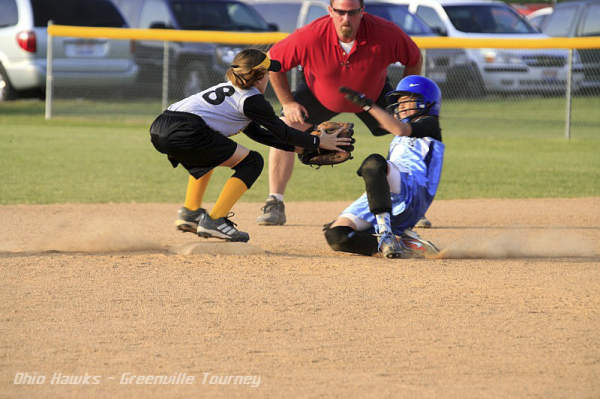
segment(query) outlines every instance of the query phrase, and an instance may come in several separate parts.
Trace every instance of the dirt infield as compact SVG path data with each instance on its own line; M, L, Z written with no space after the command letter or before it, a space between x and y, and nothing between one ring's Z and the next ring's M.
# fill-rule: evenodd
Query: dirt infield
M173 254L169 249L201 239L176 232L172 224L178 205L102 204L98 205L0 206L0 398L187 398L191 397L354 398L600 398L600 199L577 199L436 201L428 214L435 228L418 231L444 250L440 259L389 260L333 253L327 246L320 229L348 203L287 203L288 226L263 227L253 224L262 203L236 204L234 220L251 235L251 244L266 253L253 255Z

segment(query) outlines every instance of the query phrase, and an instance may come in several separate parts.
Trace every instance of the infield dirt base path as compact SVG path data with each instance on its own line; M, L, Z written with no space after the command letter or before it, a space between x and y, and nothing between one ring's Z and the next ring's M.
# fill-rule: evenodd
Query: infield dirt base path
M173 223L178 204L144 204L0 206L0 398L17 398L221 398L244 397L300 398L600 398L600 198L576 199L435 201L428 214L435 228L417 231L443 250L441 259L389 260L336 253L327 248L320 226L334 218L348 203L286 203L289 225L265 228L254 224L262 203L236 204L234 221L252 237L250 243L266 254L250 255L173 254L168 249L202 239L175 231ZM131 375L174 377L180 381L193 376L193 384L137 384ZM55 383L87 374L89 385L62 385ZM41 384L15 384L19 378L26 382L45 378Z

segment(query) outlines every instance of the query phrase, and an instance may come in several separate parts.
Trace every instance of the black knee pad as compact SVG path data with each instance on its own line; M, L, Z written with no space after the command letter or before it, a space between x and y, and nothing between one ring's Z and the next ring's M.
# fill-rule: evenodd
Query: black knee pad
M339 249L345 247L343 244L348 242L348 236L353 230L352 228L345 226L337 226L339 227L329 228L325 231L325 236L328 243L333 250L338 251L343 251L343 249Z
M372 213L376 215L385 212L391 212L392 205L391 201L389 184L387 180L387 175L388 167L386 159L381 154L371 154L363 162L357 172L359 176L363 177L365 183L369 208Z
M264 161L262 157L258 152L254 151L250 151L248 155L232 168L235 172L232 177L235 177L243 181L248 188L249 189L259 177L263 169L264 165Z
M377 252L378 245L377 238L371 234L363 232L358 232L347 226L338 226L333 228L329 228L325 230L325 237L330 247L335 251L346 252L370 256Z
M387 168L388 168L386 159L382 155L378 154L371 154L365 159L359 168L357 172L358 176L364 177L369 176L375 175L379 175L383 174L387 179Z

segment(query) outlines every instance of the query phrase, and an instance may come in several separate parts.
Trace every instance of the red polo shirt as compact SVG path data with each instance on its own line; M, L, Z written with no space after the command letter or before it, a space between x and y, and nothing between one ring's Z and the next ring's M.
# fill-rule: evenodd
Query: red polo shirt
M409 36L393 23L364 12L354 45L349 55L341 46L330 16L321 17L310 24L298 29L286 38L273 46L270 50L271 58L281 62L283 71L288 71L299 65L303 66L308 86L322 105L334 112L362 112L361 108L344 99L344 95L338 92L339 86L345 86L363 93L373 99L377 99L382 91L387 73L387 68L391 63L399 62L404 65L412 66L418 63L420 56L419 49Z

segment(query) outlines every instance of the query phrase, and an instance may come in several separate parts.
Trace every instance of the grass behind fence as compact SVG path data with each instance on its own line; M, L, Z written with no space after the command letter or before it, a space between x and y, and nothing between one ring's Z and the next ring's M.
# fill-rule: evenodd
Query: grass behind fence
M90 118L44 121L43 103L34 101L0 104L0 204L90 203L129 202L148 203L159 202L182 203L188 175L182 168L172 169L164 156L155 151L149 140L148 127L153 118L143 117L107 120L94 120ZM521 109L517 100L511 103L503 102L503 109L491 113L489 102L456 101L445 103L442 122L444 140L447 146L444 170L438 199L485 198L589 197L600 195L600 127L581 129L567 142L555 124L564 124L564 111L561 107L554 112L543 111L536 115ZM391 137L372 137L357 118L346 119L357 123L357 149L354 154L355 159L334 168L326 167L317 170L297 163L285 197L291 201L310 201L352 200L364 191L364 184L355 172L363 158L374 152L386 154ZM268 191L267 167L252 189L245 194L243 201L263 201ZM230 169L218 168L206 196L208 202L214 201L224 182L231 174ZM583 111L578 107L580 118L599 121L600 99L591 97ZM259 152L268 160L268 148L253 142L241 134L235 140ZM144 104L110 104L109 107L130 107L137 110L143 109ZM549 98L542 109L551 109L555 99ZM472 120L479 120L477 129L472 129ZM517 120L521 129L511 128ZM470 117L470 125L464 122Z

